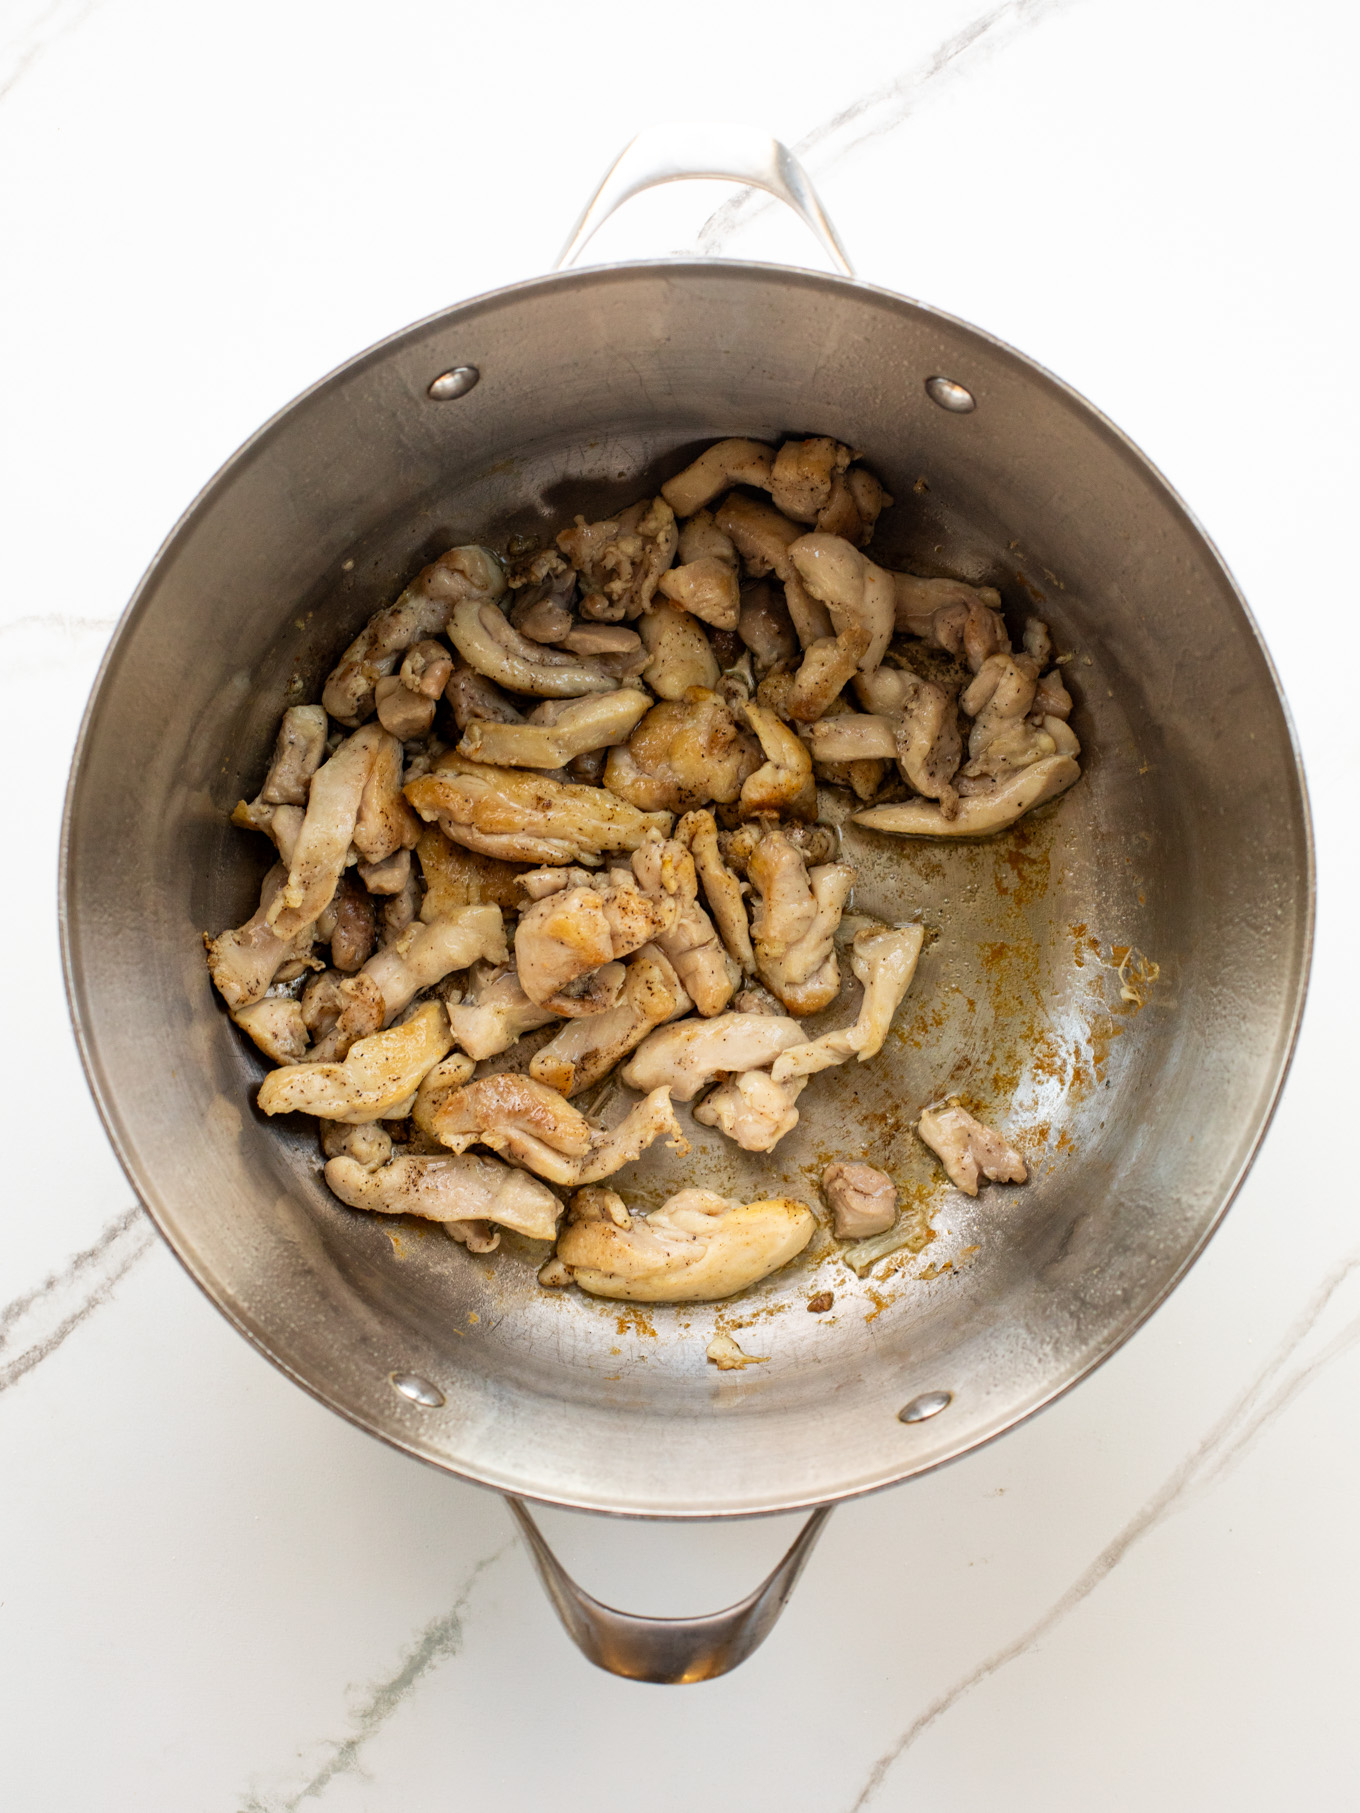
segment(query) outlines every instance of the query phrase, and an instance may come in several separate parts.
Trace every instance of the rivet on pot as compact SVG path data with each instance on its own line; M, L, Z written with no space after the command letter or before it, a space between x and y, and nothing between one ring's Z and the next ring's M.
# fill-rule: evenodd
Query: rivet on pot
M933 1391L921 1395L913 1399L898 1412L898 1420L904 1423L917 1423L930 1419L948 1407L952 1400L952 1393L947 1391Z
M928 378L925 382L925 389L932 400L942 408L955 413L969 413L975 409L976 401L972 393L963 386L943 376L937 375Z
M427 393L430 398L437 401L455 400L469 393L479 381L481 375L479 369L471 364L451 368L437 376L428 387Z
M441 1407L445 1402L444 1394L428 1380L417 1374L393 1372L389 1377L396 1391L413 1402L430 1408Z

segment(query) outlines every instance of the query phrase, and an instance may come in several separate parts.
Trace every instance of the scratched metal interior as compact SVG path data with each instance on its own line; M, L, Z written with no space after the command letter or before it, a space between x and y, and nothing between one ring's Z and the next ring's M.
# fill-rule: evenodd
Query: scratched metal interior
M91 713L70 808L66 940L73 998L96 1091L128 1170L191 1272L270 1357L343 1414L437 1465L532 1497L641 1515L742 1515L868 1490L933 1465L1016 1421L1097 1363L1153 1308L1203 1243L1249 1158L1287 1058L1307 958L1307 825L1291 742L1269 669L1221 566L1135 453L1035 368L960 325L852 284L756 267L628 267L525 287L411 330L304 399L196 509L119 637ZM251 1102L265 1062L231 1026L207 983L198 935L240 922L252 910L264 855L225 815L257 789L284 704L310 697L356 628L431 556L458 541L537 535L635 500L718 436L826 432L855 443L895 497L869 552L886 564L999 586L1013 635L1032 612L1050 624L1073 698L1085 773L1074 790L996 839L974 844L915 844L843 826L843 852L858 872L851 911L929 928L919 972L882 1055L811 1079L796 1128L771 1154L746 1154L680 1109L691 1151L655 1148L614 1184L643 1209L685 1185L819 1202L816 1179L831 1157L866 1158L894 1175L915 1230L912 1246L857 1279L824 1229L794 1264L724 1305L630 1307L536 1286L545 1247L508 1234L493 1256L473 1257L433 1226L351 1212L325 1191L312 1124L261 1120ZM961 1196L911 1130L922 1105L950 1093L1005 1130L1030 1164L1030 1184ZM422 389L442 366L474 356L485 376L464 405L428 405ZM937 369L975 388L976 416L952 418L925 401L921 382ZM733 1330L759 1365L718 1374L703 1352L715 1326ZM419 1371L447 1395L437 1412L408 1404L388 1384L392 1370ZM914 1393L940 1387L955 1400L931 1425L903 1426L894 1413ZM157 877L151 940L118 903L149 873ZM587 1099L610 1122L635 1098L615 1085ZM849 983L812 1032L852 1017L859 988ZM839 825L853 802L827 788L822 816ZM143 727L148 689L164 704L159 738ZM361 448L353 424L376 418L387 426ZM807 1299L829 1289L834 1309L809 1315Z

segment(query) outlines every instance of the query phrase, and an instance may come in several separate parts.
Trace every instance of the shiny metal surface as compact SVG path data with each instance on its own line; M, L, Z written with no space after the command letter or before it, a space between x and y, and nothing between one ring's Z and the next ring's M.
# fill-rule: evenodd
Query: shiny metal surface
M390 1376L394 1389L410 1401L431 1408L438 1408L445 1403L444 1394L428 1380L418 1375L394 1372Z
M904 1423L919 1423L930 1419L944 1411L952 1401L952 1393L945 1391L936 1391L919 1395L903 1407L898 1413L898 1420Z
M674 181L711 179L728 180L761 189L792 208L821 243L835 267L848 277L854 275L849 257L805 170L785 145L767 133L746 125L707 121L677 122L659 122L635 136L610 169L571 231L553 268L558 271L570 267L605 221L627 200L649 189Z
M925 388L931 399L941 407L952 412L962 414L971 413L976 407L976 400L970 391L962 385L940 375L933 375L926 380Z
M845 279L762 266L668 261L547 277L461 305L374 347L283 411L216 478L165 544L113 639L80 736L65 824L63 938L73 1012L92 1085L127 1173L189 1271L262 1352L343 1416L433 1464L526 1498L643 1516L729 1516L815 1505L901 1481L998 1435L1111 1354L1173 1286L1210 1234L1251 1160L1286 1067L1305 985L1311 920L1311 857L1303 779L1273 672L1228 573L1181 503L1135 449L1074 393L1010 349L923 306ZM692 1156L636 1166L620 1186L645 1206L682 1182L809 1197L827 1157L872 1155L938 1229L931 1245L858 1281L821 1236L793 1266L720 1311L763 1365L721 1374L704 1360L714 1307L637 1310L536 1287L538 1252L513 1237L489 1260L416 1223L391 1225L344 1208L324 1188L313 1129L262 1122L252 1104L263 1062L229 1024L207 981L200 936L248 916L265 862L226 814L259 786L282 707L309 697L355 629L429 557L460 540L534 534L640 496L714 437L830 433L859 447L897 500L874 543L884 561L999 585L1014 623L1038 610L1065 652L1087 772L1073 791L996 842L947 849L846 830L864 911L923 919L933 934L899 1027L878 1061L816 1078L799 1128L764 1160L696 1126ZM969 1200L949 1190L910 1128L921 1104L957 1090L1022 1144L1033 1182ZM454 411L428 399L430 373L474 362L483 379ZM942 372L969 388L980 407L963 416L933 406L924 381ZM427 1378L447 1401L427 1409L392 1390L393 1370ZM904 1425L901 1405L947 1386L949 1414ZM833 1311L808 1317L807 1296L833 1289Z
M716 1678L738 1666L762 1643L781 1614L831 1512L831 1506L815 1510L775 1569L747 1598L718 1613L692 1618L645 1618L619 1612L588 1595L563 1570L522 1500L509 1494L506 1500L519 1525L542 1583L567 1632L585 1656L598 1667L625 1678L662 1684L683 1684Z
M427 387L427 396L436 401L455 400L469 393L480 380L480 373L474 365L460 365L441 373Z

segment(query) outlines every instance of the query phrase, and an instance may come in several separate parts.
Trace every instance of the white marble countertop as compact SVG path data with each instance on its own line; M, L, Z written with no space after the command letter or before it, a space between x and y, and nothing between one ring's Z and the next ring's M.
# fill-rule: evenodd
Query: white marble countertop
M797 0L772 14L699 0L674 25L619 0L477 9L413 0L373 8L308 0L11 0L0 18L5 559L0 631L9 809L4 1138L12 1169L0 1246L0 1802L17 1812L428 1813L454 1805L799 1809L1325 1809L1354 1807L1360 1265L1355 1183L1323 1128L1348 1125L1357 970L1344 916L1355 889L1351 713L1328 698L1355 604L1347 530L1356 498L1353 171L1355 12L1329 0L1278 8L1227 0L868 0L840 14ZM135 1205L88 1101L62 1001L53 902L59 804L77 719L111 626L170 523L236 444L302 387L369 341L450 301L544 269L601 168L643 123L690 115L757 120L801 148L863 276L966 316L1060 372L1130 432L1192 504L1241 580L1279 665L1310 766L1322 895L1313 993L1291 1081L1259 1161L1220 1233L1171 1301L1105 1368L1042 1417L937 1475L839 1510L775 1636L735 1675L685 1691L628 1685L591 1670L558 1628L499 1500L390 1452L323 1410L262 1361L201 1297ZM704 1611L744 1593L787 1541L791 1520L714 1527L629 1525L556 1513L543 1521L584 1583L639 1611ZM602 258L692 248L724 193L676 189L638 203L597 244ZM811 262L797 222L738 209L707 236L734 254Z

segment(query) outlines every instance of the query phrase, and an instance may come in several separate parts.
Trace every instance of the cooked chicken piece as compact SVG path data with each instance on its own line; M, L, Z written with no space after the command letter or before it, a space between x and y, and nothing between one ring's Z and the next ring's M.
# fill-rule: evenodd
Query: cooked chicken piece
M380 986L362 973L351 977L340 977L338 972L332 971L308 985L303 1001L304 1018L313 1029L313 1045L307 1057L313 1063L334 1063L342 1061L357 1042L379 1031L388 1017ZM328 986L324 994L312 992L318 982Z
M854 822L877 831L920 837L986 837L1009 827L1027 812L1062 793L1080 778L1081 768L1074 757L1057 753L1043 758L997 782L989 792L961 799L956 817L946 819L939 806L920 800L869 808L852 815Z
M476 1065L465 1052L453 1051L431 1068L422 1081L411 1106L411 1118L414 1126L425 1139L437 1143L436 1119L444 1104L459 1092L471 1079Z
M523 900L538 901L571 888L594 886L599 878L589 870L572 866L552 866L521 872L516 879L517 904L522 906Z
M733 1005L736 1012L743 1014L761 1014L779 1017L783 1014L782 1005L772 993L757 980L750 980L735 997Z
M373 900L346 874L341 879L328 910L334 916L330 933L331 961L335 968L345 973L353 973L362 968L372 951L376 937L376 918ZM409 852L400 852L409 861Z
M757 897L752 926L753 943L760 975L789 1011L803 1016L829 1005L839 989L839 970L833 940L856 873L845 862L819 865L808 871L802 856L781 829L768 829L749 859L747 871Z
M377 714L384 728L404 742L426 735L433 722L436 704L453 674L453 662L445 645L435 640L423 640L407 651L397 675L390 675L378 681L375 690Z
M1041 677L1038 683L1032 709L1034 714L1043 717L1055 717L1066 721L1073 707L1073 701L1064 683L1061 673L1056 667Z
M437 822L448 837L483 854L517 861L596 864L605 850L636 849L653 829L665 833L670 826L670 815L641 812L604 789L559 782L531 771L493 767L450 754L440 757L435 771L409 784L406 797L423 819Z
M423 1077L449 1049L451 1041L445 1010L439 1002L429 1002L417 1010L406 1022L356 1041L342 1063L308 1062L273 1071L263 1080L257 1105L267 1115L297 1111L352 1123L399 1117L407 1112Z
M321 1120L318 1125L325 1158L348 1157L357 1162L367 1171L373 1171L386 1163L392 1154L392 1139L379 1122L358 1124Z
M768 1152L798 1123L799 1115L796 1102L807 1082L798 1076L782 1084L775 1083L767 1071L755 1070L742 1073L713 1089L693 1110L695 1122L715 1127L745 1150Z
M829 711L847 683L855 677L870 643L870 631L861 624L851 623L836 636L821 638L809 644L799 669L786 695L786 705L790 716L803 723L815 722Z
M674 513L663 497L638 502L612 519L588 524L578 515L575 526L557 535L557 544L580 574L582 588L581 615L594 621L615 621L638 618L650 605L660 576L669 568L676 552L678 536Z
M863 701L870 704L875 715L857 722L888 727L894 739L898 769L919 794L940 800L946 817L956 809L957 795L953 784L963 750L953 698L944 688L904 670L881 668L870 674L856 676L855 689ZM850 727L842 716L811 727L810 740L819 760L824 749L849 748ZM878 746L882 732L865 730L860 735Z
M711 801L729 805L738 798L744 781L761 766L758 743L740 727L725 703L713 692L696 689L687 699L663 702L653 707L635 728L626 746L611 749L604 770L604 787L639 810L675 812Z
M816 517L817 531L843 537L861 549L871 540L878 517L883 509L890 507L893 501L873 475L857 466L846 472L833 474L829 500Z
M304 808L297 805L268 805L262 796L251 802L239 800L231 815L231 822L240 828L260 831L272 840L285 866L291 863L305 818Z
M446 1007L455 1043L472 1058L479 1061L508 1050L522 1034L548 1024L558 1016L525 996L513 964L494 967L478 964L470 972L470 992L460 1003Z
M836 858L838 849L837 832L830 826L793 822L780 826L782 833L799 852L808 866L831 861ZM734 830L719 833L719 846L725 861L738 875L747 876L750 859L759 847L767 827L764 823L747 823Z
M901 675L908 684L898 730L898 767L902 775L920 795L939 801L942 815L949 818L957 811L957 794L954 782L962 755L962 742L954 700L942 687L913 675Z
M545 697L572 698L614 690L616 679L596 659L541 645L519 634L495 603L470 600L455 606L448 625L448 635L461 656L480 674L511 691Z
M427 735L433 724L437 700L406 686L398 674L380 678L375 687L375 704L378 720L382 727L401 741L415 740ZM446 662L445 678L452 673L452 662Z
M768 708L751 699L743 707L743 715L759 741L767 761L743 782L738 803L743 816L751 817L767 813L785 813L810 820L816 818L817 804L811 757L795 733Z
M710 513L702 510L680 529L679 558L681 564L662 574L658 583L659 593L690 614L720 629L736 630L740 611L740 591L737 552L729 537L717 528Z
M575 574L558 555L560 570L549 574L538 582L521 589L509 616L513 627L530 640L544 644L561 644L576 623L571 609L576 597L577 581Z
M824 761L816 757L814 749L814 774L819 784L851 789L860 801L866 803L873 799L880 791L888 765L886 759L863 757L841 762ZM833 702L833 711L845 704L843 698Z
M845 472L853 457L849 449L828 437L812 437L804 440L786 442L780 449L774 463L770 486L772 502L784 515L800 523L813 523L831 501L834 477Z
M628 965L621 998L616 1006L591 1016L570 1020L535 1055L529 1065L529 1076L568 1096L579 1094L613 1069L653 1028L688 1011L693 1005L671 963L654 943L640 948ZM457 1037L457 1008L449 1013Z
M525 724L470 723L456 750L470 759L507 766L546 769L560 768L577 755L623 743L653 702L646 693L626 687L611 693L566 701L553 700L535 710Z
M663 1134L669 1147L682 1156L690 1149L672 1109L669 1089L659 1087L651 1091L629 1111L622 1122L610 1131L592 1134L591 1152L578 1169L574 1181L578 1184L596 1183L611 1176L636 1159Z
M679 518L689 517L705 507L733 485L740 484L769 489L775 457L774 448L756 441L736 438L716 442L680 473L661 487L661 494Z
M1042 671L1052 661L1054 648L1051 636L1046 624L1036 618L1028 618L1025 624L1022 640L1023 651L1035 662L1036 671Z
M231 1018L275 1064L284 1065L296 1063L303 1057L309 1043L307 1029L299 1003L287 995L271 996L231 1012Z
M1039 726L1054 745L1055 753L1075 759L1080 756L1081 746L1076 736L1064 719L1046 716L1041 718Z
M393 741L378 725L367 725L343 741L335 753L313 776L303 825L296 842L286 884L278 892L268 910L269 923L279 937L287 939L314 923L333 895L348 856L364 794L378 753Z
M897 760L896 726L890 717L847 711L824 718L808 726L807 739L815 762L847 763L864 759Z
M1022 726L1032 707L1037 687L1037 671L1033 662L1025 655L996 654L986 660L960 698L961 709L975 720L969 735L969 762L965 769L968 774L983 772L977 765L996 740L1013 741L1013 733Z
M369 1169L349 1155L332 1158L325 1167L326 1182L336 1196L351 1207L390 1215L409 1214L442 1223L485 1221L498 1223L535 1240L554 1240L562 1205L552 1191L525 1172L483 1155L467 1153L430 1156L396 1156L379 1168Z
M586 1119L559 1092L523 1075L508 1072L483 1078L449 1093L428 1117L428 1131L457 1153L476 1143L487 1145L554 1183L594 1182L627 1164L664 1132L684 1143L664 1088L651 1091L611 1133L595 1133Z
M339 990L346 977L338 970L331 968L311 976L303 989L300 999L300 1011L311 1040L316 1041L325 1036L334 1025L346 999ZM368 1030L377 1030L376 1026Z
M422 912L422 891L420 882L413 871L408 871L406 883L400 893L384 898L381 909L382 928L380 934L380 943L384 948L398 938Z
M327 680L321 702L331 717L348 726L356 726L373 710L376 681L392 673L402 655L415 643L444 632L452 608L459 602L495 601L505 592L505 580L499 561L484 548L471 546L454 548L423 570L394 604L376 613Z
M866 672L879 666L894 631L894 586L892 577L842 537L815 532L801 537L789 548L789 557L811 595L825 606L838 636L854 623L868 632L868 645L857 665Z
M831 619L825 607L809 594L788 552L801 535L801 527L762 501L734 493L725 498L715 513L716 524L732 541L741 556L748 574L756 579L774 573L784 585L786 604L800 644L805 648L832 635Z
M835 1162L825 1168L822 1180L823 1192L834 1216L833 1231L836 1238L857 1240L887 1231L896 1219L898 1198L896 1184L883 1172L863 1162Z
M857 1018L851 1026L830 1032L817 1039L785 1050L773 1062L771 1070L775 1080L782 1082L843 1063L853 1056L861 1062L879 1054L897 1009L910 989L924 941L924 929L917 924L889 928L867 927L857 932L851 944L851 971L864 990Z
M755 963L741 884L723 859L713 816L706 810L688 812L676 827L676 840L686 845L693 856L696 874L708 904L708 908L729 955L746 975L754 973Z
M1000 612L1001 596L994 588L969 586L956 580L923 580L907 574L893 573L896 627L899 631L923 638L928 643L966 661L974 674L991 655L1010 650L1009 638Z
M740 638L755 659L758 672L763 673L776 665L793 661L799 652L800 645L787 606L766 580L754 580L740 588L740 609L737 627Z
M687 1102L716 1079L767 1066L782 1051L803 1041L802 1029L790 1018L762 1013L726 1013L710 1019L685 1020L651 1032L619 1074L626 1086L643 1092L666 1085L674 1099Z
M534 547L507 558L506 577L509 588L516 592L528 587L538 587L546 581L567 574L570 570L568 562L555 547Z
M400 741L390 733L369 725L355 736L373 735L372 764L362 792L353 832L353 844L362 859L371 864L383 861L402 848L412 848L418 840L421 826L402 794L403 754ZM313 797L318 782L313 782Z
M231 1010L238 1010L260 1001L285 965L296 959L308 959L314 939L314 926L307 924L292 938L280 937L268 920L271 910L286 884L287 872L281 864L274 866L263 880L259 908L244 925L213 938L203 935L211 979Z
M698 884L694 857L682 842L658 839L644 845L633 857L633 870L641 890L669 912L671 923L656 934L655 943L674 967L680 981L700 1014L708 1018L722 1011L733 995L741 974L739 966L728 955L707 913L698 903Z
M592 992L580 996L571 985L643 946L673 926L677 912L673 903L650 898L636 886L575 886L537 900L521 915L515 941L515 957L520 984L529 998L557 1014L573 1018L613 1005Z
M403 847L377 862L360 861L355 866L355 871L368 894L373 896L388 897L401 894L407 886L412 872L410 848Z
M516 704L491 680L471 666L461 661L455 666L445 687L445 695L459 730L466 730L472 722L507 723L521 723L524 717Z
M385 1020L390 1023L420 991L433 986L451 972L468 968L473 962L507 963L508 955L501 912L495 905L475 905L449 909L448 917L430 922L417 922L368 961L361 973L378 987L385 1005Z
M978 1121L960 1105L923 1110L916 1129L920 1138L939 1158L952 1182L970 1196L977 1196L979 1175L989 1180L1023 1183L1027 1180L1027 1169L1019 1154L996 1132Z
M639 632L649 656L641 676L661 699L680 700L694 687L710 689L716 686L720 670L707 635L693 616L670 603L662 601L654 604L640 621Z
M705 1358L720 1370L742 1370L748 1365L764 1363L770 1356L753 1356L745 1353L733 1336L722 1330L717 1330L710 1339L705 1350Z
M320 705L293 706L284 712L270 766L261 790L260 799L264 804L274 806L300 806L306 803L311 779L324 758L328 726L325 711Z
M518 909L521 899L516 885L520 871L509 864L464 848L450 840L435 824L423 827L416 850L426 889L419 916L428 920L446 918L454 908L466 905L493 904L506 909Z
M635 631L619 625L600 623L577 624L562 639L561 646L577 654L604 657L636 657L637 667L617 671L619 678L629 677L629 672L640 673L647 658L641 638Z
M783 1197L745 1204L703 1190L684 1189L646 1217L633 1217L613 1191L581 1191L572 1199L556 1256L572 1273L573 1281L590 1294L618 1300L661 1302L708 1301L731 1296L785 1265L808 1244L817 1223L804 1203Z

